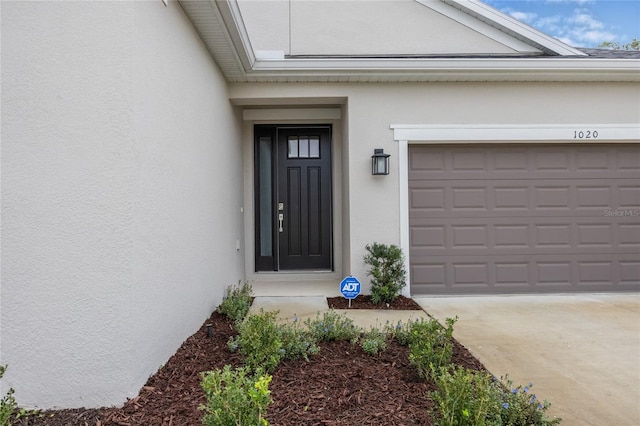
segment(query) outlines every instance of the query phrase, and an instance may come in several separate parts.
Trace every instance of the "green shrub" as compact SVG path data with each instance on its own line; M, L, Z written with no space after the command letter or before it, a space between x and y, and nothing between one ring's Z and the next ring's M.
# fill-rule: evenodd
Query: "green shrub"
M413 321L415 322L409 321L405 323L399 321L394 325L387 323L385 326L384 330L390 338L395 339L401 346L406 346L410 343L411 331L412 324L419 321L417 320Z
M218 306L217 311L222 314L235 321L241 321L247 314L252 303L252 286L246 282L241 285L231 286L227 287L222 303Z
M426 320L422 319L410 324L409 329L409 348L410 350L409 359L412 365L416 367L420 376L425 379L433 377L437 370L450 364L453 351L453 343L452 339L453 327L458 318L446 318L446 327L441 326L435 319Z
M438 426L463 426L472 425L476 426L491 425L500 425L500 400L492 385L493 377L486 373L469 370L463 367L454 368L440 367L435 375L437 390L429 393L435 405L434 416L434 424Z
M361 332L359 328L354 325L351 319L342 314L339 314L332 310L330 310L316 315L315 319L308 319L304 322L309 331L316 341L326 341L343 340L350 341L354 343L356 342Z
M369 355L374 356L386 349L387 343L386 341L387 337L385 333L376 328L372 327L371 329L363 334L360 340L360 344L364 352Z
M253 377L249 375L249 370L243 367L233 370L227 364L223 369L201 373L201 385L205 393L206 403L199 407L205 412L202 420L204 425L211 426L246 425L269 425L264 417L268 406L272 401L268 387L272 377L268 375L257 375Z
M500 413L501 423L504 425L522 426L529 425L540 426L555 425L561 422L561 418L551 419L547 417L546 412L551 405L547 400L539 401L535 394L531 393L532 382L527 386L521 386L514 387L513 382L504 376L495 386L502 403Z
M307 362L309 359L309 355L315 355L320 351L316 340L310 331L301 328L298 320L296 317L292 324L287 323L278 326L278 331L280 339L282 343L283 355L285 359L297 359L304 358Z
M276 322L278 311L264 312L262 309L259 314L250 315L241 322L237 323L238 335L229 339L228 344L229 348L233 351L238 350L245 358L245 364L252 371L257 371L262 370L268 373L273 372L281 360L284 356L284 350Z
M14 397L14 389L10 388L5 396L0 399L0 426L10 426L11 424L9 421L11 414L17 409L17 405L16 401ZM8 367L9 366L5 365L0 367L0 380L4 375L4 374Z
M390 303L397 298L401 290L406 284L406 273L404 263L404 257L400 248L394 245L379 244L375 242L371 245L366 245L366 249L367 253L364 257L364 262L371 267L367 273L371 277L371 299L374 304Z
M532 426L548 426L560 424L561 419L549 419L545 412L551 405L546 401L540 402L530 391L532 385L514 387L511 381L504 379L499 381L486 372L469 370L462 367L453 368L447 367L440 367L434 376L437 387L436 391L429 393L435 404L434 416L435 420L434 424L438 426L477 425Z

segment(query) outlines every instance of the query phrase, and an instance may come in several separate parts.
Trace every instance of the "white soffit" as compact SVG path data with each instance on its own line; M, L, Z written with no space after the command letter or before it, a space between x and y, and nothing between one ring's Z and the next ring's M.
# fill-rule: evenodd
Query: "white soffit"
M640 124L620 124L616 125L600 124L568 124L564 125L451 125L447 126L431 125L390 125L394 132L394 140L401 141L409 141L413 143L458 143L481 142L504 143L532 142L549 143L566 143L570 142L583 143L622 142L640 143Z

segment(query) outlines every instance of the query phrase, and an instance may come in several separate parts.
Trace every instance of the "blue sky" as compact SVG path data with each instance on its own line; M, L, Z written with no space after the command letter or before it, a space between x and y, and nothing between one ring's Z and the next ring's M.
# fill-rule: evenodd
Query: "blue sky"
M547 34L551 35L572 46L579 47L596 47L604 41L614 41L622 45L628 43L634 38L640 39L640 0L482 0L487 4Z

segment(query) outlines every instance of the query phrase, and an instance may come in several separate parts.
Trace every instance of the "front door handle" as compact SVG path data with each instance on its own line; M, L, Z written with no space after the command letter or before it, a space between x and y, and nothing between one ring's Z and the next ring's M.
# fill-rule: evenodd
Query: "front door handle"
M278 215L279 227L279 232L282 233L283 231L283 225L284 215L285 214L281 213Z

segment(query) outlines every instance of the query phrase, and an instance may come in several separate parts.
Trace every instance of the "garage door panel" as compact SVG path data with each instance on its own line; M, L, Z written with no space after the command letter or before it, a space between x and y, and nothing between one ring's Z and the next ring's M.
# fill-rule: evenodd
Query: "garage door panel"
M439 186L430 186L423 188L419 187L411 189L409 198L410 200L410 210L415 212L417 211L421 211L426 214L432 214L432 212L437 211L444 212L446 208L445 198L447 190L445 187Z
M625 253L640 252L640 224L635 217L620 218L615 222L611 222L609 218L603 216L598 218L586 217L539 218L523 217L501 218L415 218L410 221L410 242L413 254L430 255L448 252L452 255L465 254L482 255L489 251L497 254L524 253L530 254L549 253L561 255L568 253Z
M640 276L640 261L632 260L619 260L620 270L620 283L623 284L637 285L638 280Z
M412 293L421 294L552 292L605 290L640 290L640 167L628 158L640 160L639 145L566 146L485 146L410 147L409 215L410 237L410 269ZM420 163L433 155L437 160L424 166Z
M617 226L618 232L619 246L625 248L636 249L640 251L640 224L636 223L622 223Z
M620 149L616 150L616 162L619 173L630 172L640 172L640 151L635 148L636 147L631 146L626 149Z
M435 182L428 180L411 182L409 191L410 215L415 218L424 215L430 217L439 212L444 216L469 214L469 213L493 216L511 215L519 212L524 214L565 215L571 210L572 214L602 216L608 211L620 209L640 209L640 186L635 179L565 179L561 184L551 181L510 180L507 184L503 180L478 178L474 180L458 180L446 182L441 181ZM621 215L625 212L617 212Z
M434 256L428 257L425 263L413 262L410 269L411 277L418 279L419 285L412 284L412 293L417 294L492 293L550 292L637 290L640 273L640 261L634 260L628 255L615 254L611 260L603 261L600 255L591 255L569 256L561 260L554 256L519 256L484 258L469 256L456 259Z
M575 189L576 201L576 209L581 210L590 210L594 209L600 211L605 211L603 210L615 205L614 200L613 191L615 187L608 185L598 185L594 184L586 185L577 184Z
M624 184L619 186L617 192L618 198L618 202L617 206L624 209L632 209L640 207L640 186L636 185L628 185Z
M467 146L461 147L431 146L411 158L409 164L409 180L440 179L475 179L480 172L504 179L521 179L525 171L535 179L557 179L572 178L585 179L640 178L640 156L636 144L599 146L595 145L579 146L570 146L568 151L566 145L529 145L511 146L501 145L473 147Z

